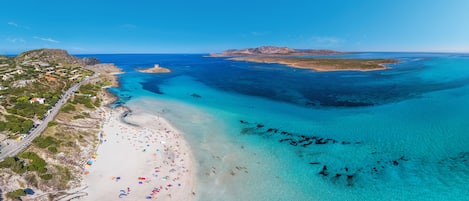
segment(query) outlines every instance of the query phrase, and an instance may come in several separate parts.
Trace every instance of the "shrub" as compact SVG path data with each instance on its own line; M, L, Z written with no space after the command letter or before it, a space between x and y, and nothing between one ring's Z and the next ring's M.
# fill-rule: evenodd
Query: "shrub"
M47 171L48 170L44 167L48 164L45 161L36 154L32 152L23 152L18 155L18 157L9 157L4 160L5 161L0 162L0 168L9 168L13 171L19 174L23 174L27 171L35 171L39 173L46 173Z
M26 172L26 168L24 165L23 161L16 157L8 157L3 160L5 161L0 162L0 168L8 168L15 172L15 173L22 174L25 172Z
M94 107L91 101L91 98L86 96L75 96L73 102L75 104L82 104L86 107L92 109L90 108L94 108Z
M61 111L66 112L75 111L76 109L74 105L67 103L66 105L62 107Z
M40 175L40 178L44 180L51 180L53 176L51 175L53 174L44 174Z
M50 147L48 147L48 149L50 152L56 154L54 153L58 153L58 151L56 147L52 146Z
M52 145L58 145L58 144L57 140L53 137L52 136L48 136L44 138L39 136L33 141L39 148L46 148Z
M58 123L54 121L50 121L48 124L48 127L52 127L58 125Z
M20 118L17 117L13 115L7 115L6 117L5 115L6 122L0 121L0 131L9 131L13 133L25 133L30 130L33 126L33 122L31 120L27 120Z
M91 109L95 107L94 106L91 102L87 102L83 105L86 107Z
M90 118L91 117L90 113L86 112L82 112L82 115L87 118Z
M97 107L99 107L101 104L101 100L98 98L97 97L93 104Z
M25 166L27 170L31 171L35 171L41 173L46 173L47 171L47 169L45 167L47 164L44 159L40 158L36 153L30 152L23 152L18 155L18 156L23 159L29 159L29 164L26 166Z
M100 88L99 84L84 84L86 85L82 85L79 90L80 92L80 93L84 94L88 94L92 96L96 96L97 92L98 91L99 91L101 87Z
M25 196L26 194L23 189L17 189L17 190L10 192L7 193L7 196L11 198L18 198L22 196Z
M82 115L76 115L71 118L75 119L81 119L86 118Z

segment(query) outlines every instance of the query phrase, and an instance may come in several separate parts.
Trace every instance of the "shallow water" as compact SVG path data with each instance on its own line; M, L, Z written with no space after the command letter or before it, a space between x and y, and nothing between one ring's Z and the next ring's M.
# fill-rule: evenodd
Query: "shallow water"
M128 73L120 75L121 87L111 90L121 98L116 104L124 104L132 108L163 116L184 132L194 152L198 166L198 197L202 200L465 200L469 195L469 122L469 56L452 54L394 53L360 53L340 56L348 58L397 58L401 63L390 65L391 70L366 72L318 72L289 68L282 65L226 61L220 58L206 58L201 55L95 55L105 62L115 63ZM151 67L155 62L174 71L169 74L145 74L134 71L135 67Z

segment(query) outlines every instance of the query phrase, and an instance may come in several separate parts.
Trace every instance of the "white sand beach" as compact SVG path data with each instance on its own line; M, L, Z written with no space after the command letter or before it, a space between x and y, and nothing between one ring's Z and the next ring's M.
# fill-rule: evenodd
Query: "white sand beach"
M89 195L80 198L80 200L184 200L193 200L195 196L195 167L190 147L178 131L165 120L154 115L141 113L128 115L124 120L136 126L121 122L120 116L125 111L121 107L111 111L105 121L100 136L100 144L95 155L90 156L89 165L85 165L85 184L88 188L84 191Z

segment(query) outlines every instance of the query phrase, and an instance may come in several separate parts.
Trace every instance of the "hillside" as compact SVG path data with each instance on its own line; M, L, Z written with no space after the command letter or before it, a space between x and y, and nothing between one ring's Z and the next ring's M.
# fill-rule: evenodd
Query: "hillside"
M96 59L82 59L71 56L65 50L56 50L42 49L22 53L15 57L0 57L0 71L5 72L0 75L7 75L4 79L0 76L0 81L2 85L0 103L0 125L3 130L0 133L0 153L9 147L16 146L25 141L24 136L34 124L41 123L44 116L66 89L90 75L99 75L89 77L71 97L60 110L53 120L46 124L45 130L29 144L25 148L22 152L15 156L7 157L0 161L0 200L61 200L58 198L69 195L69 190L81 186L81 180L84 175L84 163L95 153L98 142L98 135L106 106L116 99L104 88L118 84L114 73L119 73L120 69L111 64L85 65L98 62ZM25 189L34 189L35 195L26 195Z
M27 132L36 124L40 123L42 119L47 112L56 102L60 97L64 91L74 84L93 74L92 71L84 69L85 61L70 55L65 50L49 49L39 49L22 53L15 57L8 57L4 56L0 57L0 141L2 137L15 138L19 135Z
M326 50L304 49L294 49L286 47L266 46L263 46L254 48L236 49L232 49L224 51L221 53L214 53L209 56L216 57L221 57L242 56L302 56L325 55L338 54L342 54L342 52L335 51L331 50Z

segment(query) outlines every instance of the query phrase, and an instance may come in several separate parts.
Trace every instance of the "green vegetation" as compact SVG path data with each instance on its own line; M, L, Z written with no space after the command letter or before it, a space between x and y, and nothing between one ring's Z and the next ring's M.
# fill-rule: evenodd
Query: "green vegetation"
M74 100L73 99L72 103L77 104L82 104L86 107L91 109L94 108L94 104L93 106L92 101L90 97L88 96L79 95L75 95Z
M49 49L41 49L24 52L15 57L0 56L0 106L6 109L6 112L0 114L0 119L4 119L0 124L0 131L6 131L10 137L20 133L25 133L32 127L31 120L36 119L42 119L51 107L56 104L63 92L69 88L74 84L79 82L87 76L91 76L94 72L80 67L84 64L82 60L69 55L66 51ZM97 86L90 85L81 88L82 93L94 95L97 92L93 92ZM44 103L30 102L33 98L45 98ZM91 102L86 104L87 107L94 108ZM74 110L69 107L69 111Z
M101 104L101 100L98 98L97 97L93 104L94 106L99 107Z
M28 165L26 166L28 171L35 171L39 173L46 173L47 171L46 166L47 164L44 159L40 158L36 153L30 152L23 152L19 154L19 157L28 161Z
M76 115L72 117L74 120L78 119L82 119L86 118L82 115Z
M53 137L52 136L48 136L44 138L44 137L39 136L33 140L33 143L37 145L38 147L43 149L53 145L54 147L58 147L60 143L60 142Z
M48 110L48 106L41 104L33 104L29 103L29 99L28 101L19 101L17 100L13 108L7 109L8 113L14 114L28 118L39 117L43 117L47 111Z
M48 127L52 127L58 125L58 123L54 121L50 121L49 123L48 121Z
M101 86L98 84L84 84L86 85L82 85L79 89L79 92L82 94L92 96L96 96L98 91L102 90L101 89Z
M79 93L75 94L72 101L70 102L73 104L81 104L88 108L92 109L96 107L99 107L101 103L100 99L96 97L97 94L101 89L103 83L99 82L95 84L88 84L82 85L78 91ZM83 118L81 117L76 117L79 118Z
M17 189L17 190L10 192L7 193L7 197L11 198L15 199L13 198L18 198L22 196L26 196L26 194L24 190L22 189Z
M13 157L8 157L3 160L5 161L0 162L0 168L9 168L13 171L17 173L21 174L25 172L26 172L26 167L24 167L23 160L22 162L19 158Z
M100 83L101 87L107 86L111 86L112 84L112 82L108 80L106 80L102 83Z
M86 112L82 112L81 115L87 118L90 118L91 117L90 113Z
M0 121L0 131L9 131L15 133L25 133L29 131L33 126L33 124L32 120L20 118L17 117L12 115L7 115L6 117L5 115L6 122L2 121Z
M48 151L51 151L49 152L56 154L54 153L58 153L58 151L57 147L51 146L52 147L48 147Z
M44 174L40 175L40 178L44 180L51 180L53 176L51 175L53 174Z
M65 112L76 111L76 110L75 106L69 103L65 104L61 109L62 112Z
M7 157L4 161L0 162L0 168L9 168L13 171L19 174L22 174L28 171L34 171L40 173L46 173L47 171L46 167L47 163L41 158L36 154L32 152L23 152L18 155L18 157Z
M65 91L88 76L92 76L95 72L84 69L81 60L73 57L60 50L48 50L42 49L27 52L15 57L8 57L0 56L0 132L7 134L11 138L21 136L20 133L27 133L33 126L34 122L40 121L57 102ZM89 118L91 115L85 107L94 109L100 105L102 100L96 97L102 89L104 82L82 85L74 95L74 99L66 103L61 109L61 114L56 121L48 122L47 126L51 127L33 141L31 146L24 152L14 157L9 157L0 162L0 173L18 175L22 177L19 181L22 187L28 186L37 187L41 185L48 185L52 188L62 190L66 188L75 173L71 171L77 164L59 164L55 161L60 160L62 156L55 153L63 152L67 154L72 154L80 151L79 145L87 143L96 136L92 133L83 132L81 127L73 128L57 123L62 121L66 122L74 119ZM8 194L10 198L24 196L24 192L21 188ZM49 159L53 157L53 161L45 161Z

